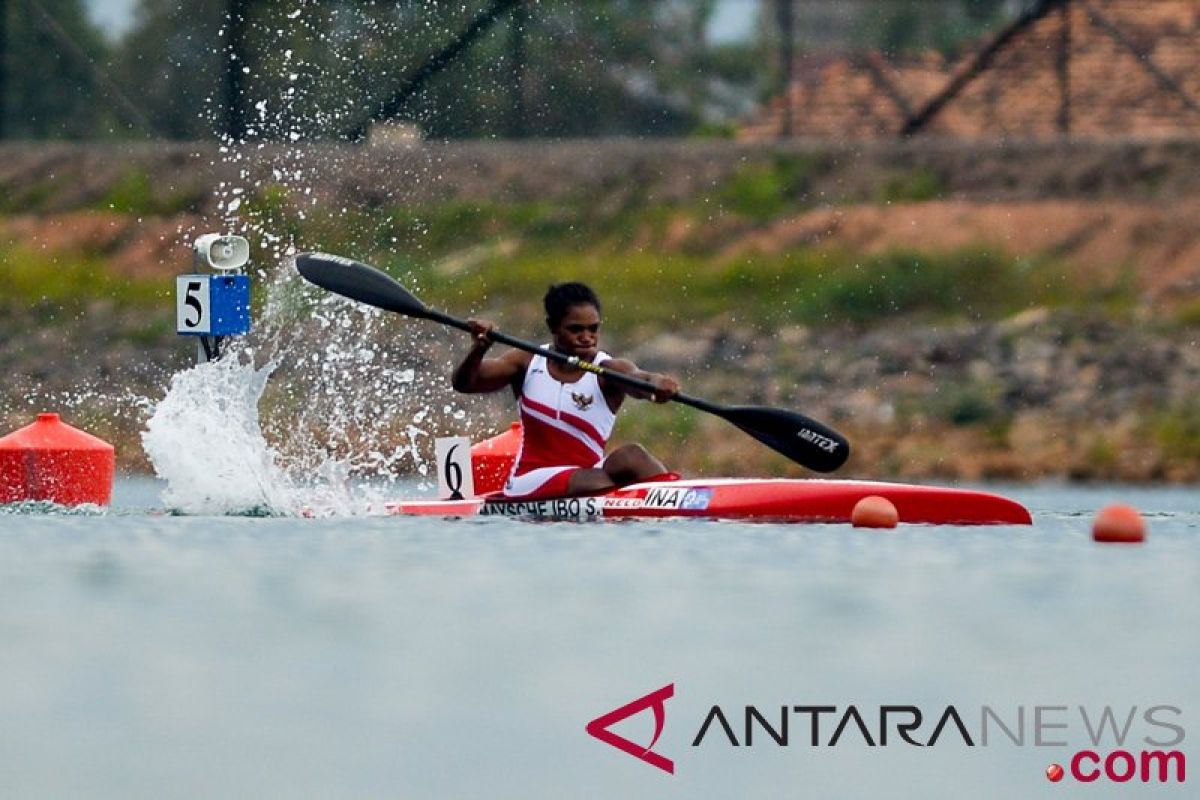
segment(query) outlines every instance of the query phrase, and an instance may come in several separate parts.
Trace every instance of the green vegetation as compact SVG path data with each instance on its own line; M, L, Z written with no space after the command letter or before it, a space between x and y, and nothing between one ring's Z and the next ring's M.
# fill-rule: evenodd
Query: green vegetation
M907 316L985 319L1002 317L1027 307L1067 299L1065 274L1052 260L1038 265L981 249L944 254L897 251L862 260L846 253L814 248L793 251L774 257L758 256L723 262L691 255L600 248L586 253L525 247L515 254L486 259L465 275L439 276L433 266L406 260L391 271L399 278L422 286L429 300L470 307L509 307L538 297L549 283L569 279L592 281L604 287L607 320L621 327L642 322L658 326L728 315L765 330L784 323L873 325ZM1040 289L1026 278L1037 271L1053 276ZM1086 306L1092 296L1077 286L1074 300Z
M810 181L818 164L817 159L811 156L778 154L770 162L755 162L743 165L720 189L716 198L724 210L761 222L776 216L789 207L798 208L804 204L810 187Z
M1152 421L1152 429L1154 437L1164 454L1169 459L1181 462L1193 462L1200 461L1200 401L1194 401L1159 413Z
M22 186L9 185L4 192L0 192L0 213L7 214L35 213L43 209L48 199L52 196L53 188L52 183L47 181L29 183Z
M1019 258L983 244L955 251L893 250L872 256L816 245L769 253L747 251L721 256L731 240L802 203L807 182L822 168L817 159L785 154L766 162L747 164L705 201L690 206L648 201L634 192L597 203L593 197L574 201L511 203L458 201L420 206L395 206L297 217L283 189L267 188L248 201L246 212L257 228L289 234L299 245L354 254L389 271L400 280L419 288L427 300L464 313L502 307L507 317L540 319L536 301L550 282L579 278L603 286L610 325L667 325L731 317L763 329L790 323L870 326L913 316L931 319L997 319L1033 306L1095 308L1122 315L1134 307L1138 294L1131 269L1106 283L1078 272L1053 257ZM888 189L889 196L915 198L940 191L935 175L918 170Z
M737 125L732 122L703 122L691 131L690 136L699 139L726 139L731 140L737 137Z
M936 392L932 398L929 407L934 417L956 426L962 427L988 423L1002 430L1004 426L996 423L1002 419L1001 406L998 395L997 388L977 382L966 382L957 384L952 384ZM999 438L998 432L993 434L992 438Z
M1193 300L1182 304L1175 310L1171 316L1173 321L1180 326L1200 326L1200 300Z
M168 216L188 210L193 205L193 200L182 193L176 193L165 196L154 189L150 175L143 171L134 169L127 172L109 187L108 191L96 204L98 208L142 216Z
M1112 475L1120 463L1120 444L1109 437L1099 433L1087 443L1082 463L1089 465L1095 476L1102 476Z
M102 258L80 255L56 255L24 248L0 246L0 270L5 282L3 300L18 307L46 305L73 310L97 299L110 299L123 306L158 306L166 302L167 288L162 281L131 280L112 275Z
M623 408L613 436L621 441L650 442L660 443L657 448L664 453L683 447L699 428L704 414L688 406L673 403L669 409L650 403L629 403Z
M729 241L802 200L806 185L821 166L815 159L786 154L745 166L705 204L693 206L649 202L635 192L600 205L594 201L510 203L457 201L424 205L304 213L283 186L267 185L247 198L242 210L251 230L286 236L300 246L352 254L386 269L429 302L463 314L501 308L509 324L539 324L538 301L548 284L574 278L602 286L609 325L620 330L729 319L766 331L785 324L874 326L902 318L995 320L1032 306L1100 308L1119 314L1133 309L1138 294L1130 269L1104 284L1079 274L1053 258L1023 259L981 246L951 252L895 250L871 256L814 244L771 253L727 249ZM49 254L8 248L0 256L11 272L11 292L18 297L73 303L92 295L132 302L161 302L162 285L113 278L100 253ZM139 214L158 208L145 173L130 172L109 190L106 204Z
M272 235L295 239L303 234L302 221L293 205L287 187L276 184L268 184L259 188L247 198L242 207L241 212L254 230L270 232Z
M803 185L819 166L810 159L789 156L746 167L717 192L715 211L646 202L635 195L600 208L593 202L531 203L457 202L311 215L300 220L283 188L267 187L248 200L245 211L255 228L290 235L299 245L355 254L386 269L403 282L419 288L426 300L463 313L503 307L508 318L540 320L536 302L550 282L572 279L591 281L603 287L608 322L614 327L668 325L730 316L762 329L788 323L873 325L905 317L996 319L1034 305L1060 306L1103 304L1110 309L1131 307L1136 296L1131 279L1104 286L1075 277L1064 265L1052 259L1018 259L982 246L951 252L895 250L871 257L813 245L772 254L753 253L722 257L721 225L746 226L800 200Z
M922 167L903 174L891 176L884 182L879 191L878 200L883 203L904 202L923 202L937 199L947 192L943 179L933 170Z

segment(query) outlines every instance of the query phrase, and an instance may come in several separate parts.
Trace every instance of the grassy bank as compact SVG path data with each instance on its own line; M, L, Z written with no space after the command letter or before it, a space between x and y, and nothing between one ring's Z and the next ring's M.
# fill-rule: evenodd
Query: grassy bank
M300 220L288 194L280 188L264 190L247 201L246 216L255 229L287 232L300 246L350 254L381 267L429 301L463 313L498 313L527 322L540 318L537 303L550 282L575 279L590 282L601 292L607 322L613 329L662 328L720 319L768 331L785 324L870 326L914 319L996 319L1030 307L1101 307L1113 314L1126 314L1136 302L1136 288L1128 271L1103 281L1082 273L1051 253L1019 258L986 241L952 248L897 248L869 255L840 246L795 246L778 253L735 246L776 217L800 212L810 204L804 195L791 196L779 173L738 175L690 204L657 204L635 197L607 207L581 203L448 203L423 207L387 207ZM929 179L917 174L889 191L885 204L894 196L924 195Z

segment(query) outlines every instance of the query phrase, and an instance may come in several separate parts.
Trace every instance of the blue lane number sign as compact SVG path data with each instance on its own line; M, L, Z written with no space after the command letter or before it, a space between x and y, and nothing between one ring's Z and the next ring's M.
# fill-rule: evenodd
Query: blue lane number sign
M186 274L177 276L176 306L177 333L185 335L214 336L244 335L250 330L249 309L250 303L249 278L245 275Z

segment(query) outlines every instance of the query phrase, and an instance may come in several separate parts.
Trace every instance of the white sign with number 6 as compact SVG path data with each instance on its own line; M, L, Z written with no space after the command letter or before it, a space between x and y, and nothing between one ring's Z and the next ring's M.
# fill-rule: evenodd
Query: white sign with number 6
M210 275L190 274L177 276L177 332L181 334L206 334L211 331L210 294Z
M470 440L466 437L440 437L435 440L435 456L437 465L438 485L438 499L462 499L475 496L470 451Z

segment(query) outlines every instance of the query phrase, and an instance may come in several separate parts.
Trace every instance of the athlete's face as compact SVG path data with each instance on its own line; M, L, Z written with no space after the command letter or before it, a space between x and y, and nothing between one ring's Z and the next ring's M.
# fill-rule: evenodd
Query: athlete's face
M601 320L598 309L589 303L571 305L562 320L553 331L555 348L561 352L579 357L585 360L592 360L598 349L598 336Z

